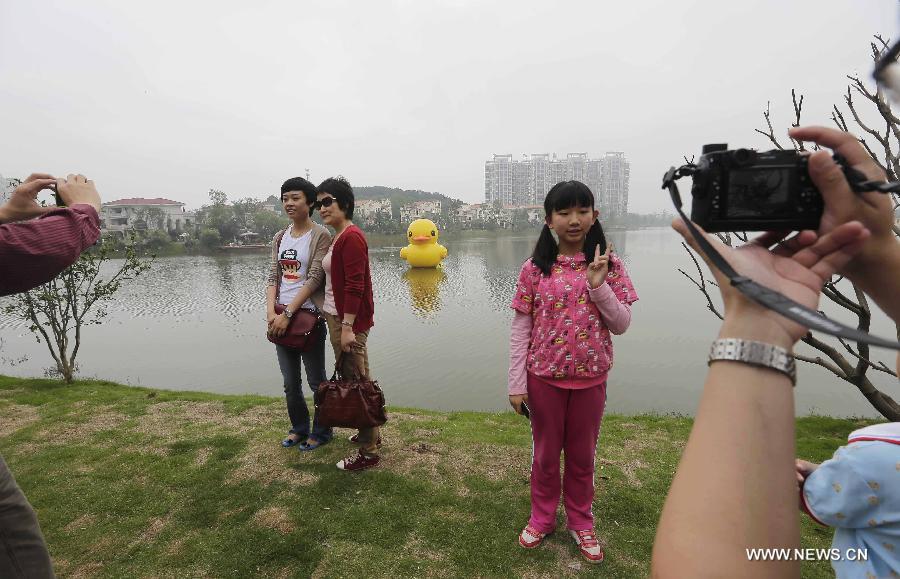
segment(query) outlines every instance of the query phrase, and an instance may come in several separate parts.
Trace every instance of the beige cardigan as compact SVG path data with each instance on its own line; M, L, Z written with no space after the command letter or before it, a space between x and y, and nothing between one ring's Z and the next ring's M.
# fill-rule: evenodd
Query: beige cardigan
M311 260L304 285L312 287L311 300L320 310L324 304L325 288L325 273L322 262L331 244L331 235L325 227L313 222L312 227L312 237L310 242ZM278 286L282 274L278 256L278 251L282 238L289 230L291 226L281 231L274 236L272 244L272 251L270 272L265 283L267 287ZM276 293L276 303L279 297Z

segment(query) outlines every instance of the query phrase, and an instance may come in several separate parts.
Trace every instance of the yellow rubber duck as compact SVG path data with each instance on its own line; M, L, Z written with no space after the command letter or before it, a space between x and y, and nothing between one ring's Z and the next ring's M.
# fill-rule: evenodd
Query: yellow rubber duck
M437 243L438 237L438 228L430 219L418 219L409 224L407 236L410 244L400 250L400 257L408 262L412 267L427 268L436 267L448 254L447 248Z

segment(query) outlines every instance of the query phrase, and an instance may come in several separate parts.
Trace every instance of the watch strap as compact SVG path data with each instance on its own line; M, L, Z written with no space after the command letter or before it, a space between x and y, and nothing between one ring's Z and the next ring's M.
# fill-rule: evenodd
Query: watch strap
M796 385L796 366L794 357L788 350L772 344L735 338L716 339L712 344L708 359L708 364L719 360L740 362L756 366L768 368L785 374L790 378L792 385Z

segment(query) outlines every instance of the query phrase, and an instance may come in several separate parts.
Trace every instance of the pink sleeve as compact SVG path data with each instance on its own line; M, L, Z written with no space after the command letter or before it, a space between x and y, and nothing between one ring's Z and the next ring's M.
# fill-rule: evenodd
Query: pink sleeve
M610 269L607 275L607 283L613 291L619 301L629 305L639 299L633 284L621 258L614 252L610 254Z
M514 315L511 325L510 338L510 359L508 381L508 395L519 395L527 393L527 384L526 361L533 323L531 315L517 311Z
M518 312L526 314L531 314L533 310L534 294L534 284L536 272L539 274L540 271L529 258L522 266L516 286L516 291L510 306Z
M624 333L630 325L631 317L630 305L619 301L618 297L608 283L605 283L594 289L589 288L588 292L591 300L597 307L606 326L612 333L618 335Z

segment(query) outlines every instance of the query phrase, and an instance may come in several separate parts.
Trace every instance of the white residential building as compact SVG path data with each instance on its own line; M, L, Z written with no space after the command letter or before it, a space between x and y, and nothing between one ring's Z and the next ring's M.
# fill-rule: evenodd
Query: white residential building
M367 224L373 224L379 215L387 217L389 220L392 216L392 206L390 198L372 200L368 199L356 200L354 210L354 218Z
M426 200L424 201L418 201L405 205L400 208L400 217L402 223L408 223L416 219L422 218L435 219L440 217L441 213L441 201L437 200L434 201Z
M165 231L172 230L179 231L193 226L195 218L194 212L186 212L184 203L161 198L129 198L103 203L101 210L101 230L122 232L134 229L146 229L151 230L160 229Z
M475 204L463 205L458 208L456 214L458 221L466 223L477 222L487 222L496 220L496 212L491 204L486 203L482 204Z

